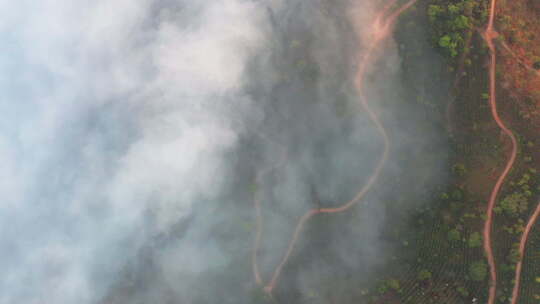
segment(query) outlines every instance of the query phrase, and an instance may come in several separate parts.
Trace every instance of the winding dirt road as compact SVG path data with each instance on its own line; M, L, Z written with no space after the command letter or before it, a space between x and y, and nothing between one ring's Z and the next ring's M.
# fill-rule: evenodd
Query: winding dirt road
M514 285L512 293L511 304L516 304L518 303L521 280L522 265L525 252L526 245L530 231L531 231L534 225L540 216L540 201L535 210L529 219L520 240L519 247L519 260L516 266L515 274L514 279ZM505 41L501 40L499 42L503 49L507 51L519 64L528 70L540 77L540 72L534 69L523 61L508 45Z
M300 234L306 222L315 215L326 213L337 213L346 211L360 201L365 194L369 191L378 178L383 167L387 160L389 151L390 142L386 130L377 116L369 106L364 90L364 81L369 64L376 60L375 52L380 44L392 33L392 29L396 20L402 13L413 5L418 0L410 0L388 16L388 12L397 2L397 0L392 0L382 9L378 13L373 24L372 32L372 36L365 54L360 62L356 76L355 82L362 105L370 117L382 137L384 146L382 155L368 181L352 199L339 207L333 208L324 208L312 209L305 213L300 219L294 231L285 254L273 273L271 279L264 288L265 292L271 295L277 283L283 268L286 264L290 257L298 240ZM260 244L261 234L262 218L260 210L260 201L256 197L255 204L257 216L257 232L253 256L253 265L255 280L257 284L262 285L262 281L257 264L257 254Z
M499 35L494 29L494 20L496 12L496 0L491 0L490 14L488 26L483 35L489 49L490 55L489 74L490 96L489 101L493 117L500 129L510 138L512 146L510 157L502 173L499 177L491 193L488 204L487 215L483 231L484 239L484 248L490 269L490 282L488 304L495 303L497 283L496 267L491 244L491 236L493 217L493 209L495 205L497 196L504 181L512 167L515 161L517 153L517 141L515 136L510 129L508 129L500 118L497 111L496 96L496 51L494 41ZM519 253L520 257L516 267L514 286L512 294L511 304L517 304L519 294L522 265L525 249L529 234L540 215L540 202L529 220L522 235L519 247ZM508 46L503 42L502 44L504 48L512 53Z
M528 238L529 234L540 215L540 202L539 202L534 212L531 216L527 224L523 233L520 241L519 250L520 258L516 266L515 279L514 288L513 288L511 304L517 304L518 302L521 277L522 264L524 256L525 248Z
M368 181L352 199L339 207L311 209L300 218L292 236L285 254L273 273L270 281L263 288L270 296L277 283L283 268L291 256L305 223L315 215L325 213L337 213L346 211L360 201L377 180L388 157L390 142L385 129L375 113L371 110L364 93L364 81L368 66L376 59L375 52L380 44L391 34L392 28L396 20L403 12L414 4L417 0L411 0L387 16L388 11L396 4L398 0L392 0L378 13L373 24L373 34L366 53L360 62L355 82L361 103L375 125L383 140L384 148L382 155ZM504 124L497 111L496 88L496 71L497 57L494 40L500 35L494 30L494 23L497 0L491 0L489 20L486 30L482 34L488 46L490 55L489 70L489 102L493 118L500 129L511 140L511 153L503 171L498 178L490 194L483 231L483 245L490 271L489 295L487 304L495 304L497 285L497 272L492 247L491 235L493 223L493 209L496 203L497 197L504 182L515 162L517 154L517 140L512 131ZM520 259L516 266L515 281L512 297L512 304L517 304L519 292L523 257L529 233L540 215L540 202L529 220L520 241L519 251ZM260 198L256 195L254 202L257 220L257 230L252 258L252 264L255 280L258 285L264 285L258 267L257 256L261 241L262 221ZM262 176L275 168L276 166L257 175L258 184ZM502 45L508 50L508 46Z
M494 29L494 21L496 9L496 0L492 0L490 10L489 23L483 35L489 49L490 54L489 73L489 81L490 91L489 102L493 118L500 129L510 138L512 147L510 157L507 162L503 171L499 177L491 193L488 203L488 207L486 213L486 219L483 231L483 246L487 258L490 271L490 280L488 304L494 304L496 296L497 280L496 266L491 243L491 237L493 218L493 209L495 205L497 197L503 183L514 164L517 153L517 141L515 136L511 130L506 126L499 116L497 109L496 96L496 50L493 40L499 35Z

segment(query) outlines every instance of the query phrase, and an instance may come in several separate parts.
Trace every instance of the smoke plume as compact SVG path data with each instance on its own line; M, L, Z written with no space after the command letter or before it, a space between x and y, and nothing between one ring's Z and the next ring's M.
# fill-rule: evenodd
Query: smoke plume
M351 199L372 174L384 143L360 102L354 80L359 60L365 53L375 13L385 1L309 0L215 0L70 1L66 0L0 1L0 83L0 267L0 303L255 303L264 297L253 277L250 260L256 232L254 197L260 197L262 220L259 262L262 279L268 281L285 252L299 217L311 208L336 207ZM338 290L331 285L341 280L368 285L374 271L390 256L393 246L380 235L394 220L394 213L415 209L443 177L445 148L439 128L426 128L437 119L436 111L428 112L417 100L440 100L445 92L433 79L438 60L434 54L401 58L399 44L391 38L382 45L377 59L370 65L365 85L368 101L387 128L392 141L390 160L372 191L349 213L316 217L307 224L281 277L274 295L288 304L307 299L316 304L354 291ZM407 39L423 47L423 32L400 30Z

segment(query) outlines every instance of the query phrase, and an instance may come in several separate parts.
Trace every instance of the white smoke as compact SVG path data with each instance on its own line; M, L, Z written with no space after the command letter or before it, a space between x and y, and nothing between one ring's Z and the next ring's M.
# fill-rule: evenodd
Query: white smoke
M0 262L3 272L0 282L0 303L91 303L100 299L126 263L152 235L168 231L172 225L189 216L196 203L215 198L224 184L224 154L235 146L244 126L235 121L252 107L252 101L241 94L246 59L264 43L259 29L260 13L255 4L245 1L176 1L174 10L164 1L89 1L45 0L41 1L0 1L0 121ZM213 245L186 248L191 261L183 271L196 271L201 267L195 259Z
M22 1L0 0L0 131L0 269L0 304L23 303L108 303L209 303L254 304L253 292L262 290L253 281L249 260L254 236L253 191L261 195L265 222L259 262L263 278L267 280L283 256L298 218L312 207L334 207L351 199L366 181L381 153L381 139L359 102L354 80L358 59L365 53L375 9L385 1L314 0L168 0ZM321 216L308 224L280 280L276 297L290 293L306 295L346 272L361 273L363 281L369 281L370 265L384 262L390 249L379 237L387 219L387 199L398 209L408 209L420 191L427 192L438 177L435 167L442 145L433 144L436 131L424 131L416 110L405 97L397 45L391 39L377 51L387 57L370 65L366 81L368 100L384 121L393 140L392 155L383 175L403 178L402 183L373 189L361 205L342 217ZM257 173L271 167L276 168L254 188ZM283 166L276 165L284 150L287 158ZM317 301L327 303L322 295Z

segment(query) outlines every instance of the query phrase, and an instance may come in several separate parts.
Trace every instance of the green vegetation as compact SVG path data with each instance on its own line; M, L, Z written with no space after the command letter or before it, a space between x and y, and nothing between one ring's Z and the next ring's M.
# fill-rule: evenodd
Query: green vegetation
M425 269L422 269L418 274L418 280L422 281L426 280L431 279L432 275L433 274L429 271Z
M501 200L499 204L494 210L495 213L500 214L504 212L505 214L515 218L519 216L528 210L529 206L529 198L533 196L532 190L532 186L533 180L531 174L535 174L536 170L532 168L529 168L528 173L524 173L517 182L511 182L510 184L515 191L507 195ZM535 146L532 142L528 142L527 144L530 148Z
M470 236L468 242L468 246L471 248L480 247L482 244L482 240L479 232L473 232Z
M465 165L461 163L458 163L453 166L453 171L457 174L461 176L467 173L467 169Z
M459 231L455 229L453 229L448 232L448 240L452 242L461 240L461 235Z
M513 264L517 263L520 259L519 247L519 243L514 243L511 250L510 251L509 255L507 256L507 260Z
M465 288L460 286L456 290L462 297L466 297L469 296L469 292Z
M483 9L478 1L471 0L449 1L433 0L427 9L428 18L432 25L435 44L450 58L454 58L464 51L467 46L465 37L468 31L474 27L475 17L482 22L484 18L477 18L486 14L482 14Z
M517 217L521 213L527 210L528 206L528 201L526 196L522 193L517 192L509 195L500 201L500 206L495 212L499 213L503 211L507 214L513 217Z
M399 281L395 279L388 279L380 284L377 290L378 290L379 294L384 294L391 290L400 293L402 292Z
M477 261L472 263L469 268L469 275L472 280L477 281L484 281L487 275L487 267L486 263L482 260L481 261Z

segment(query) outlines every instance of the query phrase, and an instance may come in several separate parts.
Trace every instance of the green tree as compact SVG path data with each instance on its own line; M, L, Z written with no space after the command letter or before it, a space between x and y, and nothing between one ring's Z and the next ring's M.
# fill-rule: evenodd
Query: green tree
M461 296L465 297L469 296L469 292L463 287L459 287L458 286L457 291Z
M467 173L467 169L465 165L461 163L457 163L452 168L455 173L461 176ZM449 37L447 38L442 37L444 38L440 38L445 40L444 41L443 43L445 46L447 42L449 44L451 41L451 37L447 35Z
M515 248L513 248L512 250L511 248L509 255L507 256L507 260L513 263L518 263L521 257L519 250Z
M450 45L452 40L450 36L449 35L445 35L439 39L439 46L446 48L448 48Z
M388 287L389 287L394 290L399 291L400 289L400 284L398 280L394 279L389 279L387 282Z
M480 247L482 243L480 233L476 232L473 232L470 236L468 240L468 245L471 249L472 248Z
M456 41L454 41L450 35L443 35L439 40L439 46L446 49L449 53L451 57L453 57L457 56L458 52L457 50L458 44Z
M452 28L456 30L461 30L469 28L470 26L469 18L463 15L459 15L453 20L452 24Z
M508 195L500 202L500 206L504 212L511 216L515 217L519 215L519 213L526 211L528 207L528 201L526 196L522 193L518 192L515 192L509 195Z
M430 279L432 277L432 273L429 271L425 269L422 269L418 274L418 279L422 281Z
M471 264L469 268L469 274L471 279L475 281L483 281L485 278L487 274L487 266L484 261L476 261Z
M428 8L428 15L431 22L433 22L441 15L445 12L445 10L442 6L438 5L429 5Z
M463 199L463 193L460 189L456 189L452 191L451 195L454 200L458 200L458 201Z
M448 232L448 240L451 241L459 241L461 238L460 232L456 229L453 229Z
M458 14L461 10L460 6L455 4L449 4L448 7L448 12L449 10L450 14L454 14L452 15Z

